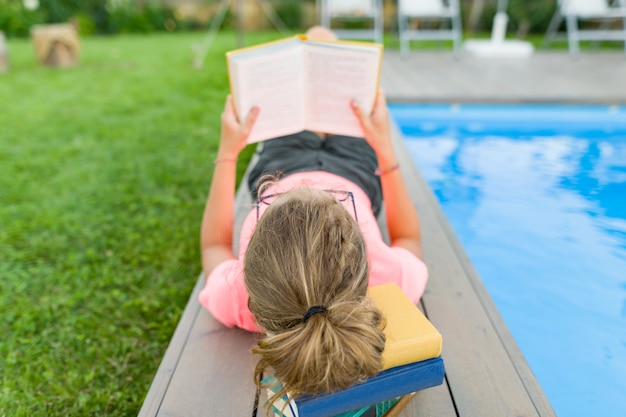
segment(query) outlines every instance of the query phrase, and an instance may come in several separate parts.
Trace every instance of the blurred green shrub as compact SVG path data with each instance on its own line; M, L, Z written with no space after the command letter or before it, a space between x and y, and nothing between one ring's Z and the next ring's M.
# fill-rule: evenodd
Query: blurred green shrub
M25 8L21 0L0 0L0 31L4 31L7 37L23 37L29 35L29 30L31 26L45 21L44 14L38 10L29 10Z
M286 25L289 29L295 30L302 29L302 6L300 1L286 0L275 0L273 4L275 11L278 16Z
M545 33L552 17L556 9L556 0L510 0L508 10L511 21L516 22L517 27L531 33Z
M83 12L79 12L74 18L76 24L78 29L79 34L82 36L90 36L96 33L97 27L94 19L89 15Z
M39 0L36 10L28 10L24 5L22 0L0 0L0 30L4 31L8 36L28 36L30 26L40 23L56 23L72 21L76 23L81 35L117 33L144 33L158 31L170 31L193 28L192 22L188 22L177 19L173 9L161 1L109 0Z
M113 2L110 0L106 8L107 14L107 19L106 26L98 28L99 32L110 33L146 33L158 31L170 31L179 30L187 27L186 23L178 20L172 8L160 3L152 2L141 2L126 0L118 0Z
M546 30L553 15L556 9L556 4L557 0L508 0L506 7L506 11L509 17L508 33L516 33L522 37L529 33L543 34ZM499 1L495 0L461 0L462 15L464 26L464 31L470 33L491 31L493 19L497 10Z

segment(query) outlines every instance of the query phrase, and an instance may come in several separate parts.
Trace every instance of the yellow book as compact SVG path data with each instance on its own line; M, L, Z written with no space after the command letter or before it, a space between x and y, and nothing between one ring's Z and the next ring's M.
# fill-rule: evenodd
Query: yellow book
M396 283L388 283L368 288L368 295L382 312L386 320L386 327L384 331L386 338L385 349L383 353L383 369L387 369L440 356L442 347L442 336L423 314L402 291Z
M242 120L253 106L260 107L260 113L249 137L249 142L255 142L308 130L351 136L362 136L363 132L349 104L354 98L369 114L375 101L378 89L382 56L382 45L367 42L316 40L300 35L233 51L226 53L231 91L238 117Z

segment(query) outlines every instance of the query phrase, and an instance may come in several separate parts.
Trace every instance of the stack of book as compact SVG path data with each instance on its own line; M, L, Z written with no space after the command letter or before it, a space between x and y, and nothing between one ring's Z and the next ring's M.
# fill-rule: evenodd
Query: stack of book
M287 394L273 404L274 415L278 417L393 417L398 415L415 392L441 384L444 377L444 364L440 356L442 347L442 336L436 329L394 282L369 288L368 295L382 312L387 322L384 332L386 337L385 348L383 355L383 371L377 375L344 390L326 394L308 395L292 398ZM271 376L264 380L270 387L268 393L269 398L280 389Z

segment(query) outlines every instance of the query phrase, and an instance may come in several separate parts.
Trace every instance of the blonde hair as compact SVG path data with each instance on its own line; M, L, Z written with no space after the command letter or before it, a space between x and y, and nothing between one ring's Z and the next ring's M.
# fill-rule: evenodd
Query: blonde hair
M344 207L330 193L308 188L298 188L278 197L260 219L246 251L244 263L246 286L250 295L249 304L258 324L268 333L252 351L260 356L255 371L255 379L260 387L260 378L267 368L273 369L275 377L283 384L283 389L271 398L268 405L287 392L294 397L304 393L330 392L345 388L379 372L382 367L382 354L385 340L382 330L384 322L380 312L366 296L369 271L364 240L357 224ZM310 307L323 306L323 311L304 319Z

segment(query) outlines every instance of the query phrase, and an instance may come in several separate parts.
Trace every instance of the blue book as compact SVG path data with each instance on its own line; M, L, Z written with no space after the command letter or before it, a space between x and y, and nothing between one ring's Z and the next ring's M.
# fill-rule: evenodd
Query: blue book
M375 404L428 388L439 385L443 382L445 370L441 357L435 358L387 369L361 383L352 386L344 390L332 393L301 396L293 399L286 395L274 403L276 415L280 416L279 410L283 410L282 415L286 417L329 417L336 416L356 410L361 410ZM268 393L270 396L279 389L275 386L270 388Z

